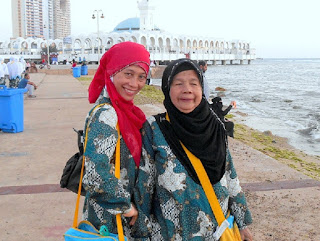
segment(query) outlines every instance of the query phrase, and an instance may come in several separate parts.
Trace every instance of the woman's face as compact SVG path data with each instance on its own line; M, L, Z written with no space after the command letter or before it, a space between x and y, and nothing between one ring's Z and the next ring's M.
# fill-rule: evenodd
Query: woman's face
M170 87L170 97L172 102L176 108L180 111L184 113L189 113L193 111L200 103L202 99L202 88L198 76L194 70L187 70L181 72L174 76L172 83Z
M135 95L143 88L146 82L147 76L145 72L141 67L134 65L127 67L113 76L113 82L117 91L125 100L129 101L133 100Z

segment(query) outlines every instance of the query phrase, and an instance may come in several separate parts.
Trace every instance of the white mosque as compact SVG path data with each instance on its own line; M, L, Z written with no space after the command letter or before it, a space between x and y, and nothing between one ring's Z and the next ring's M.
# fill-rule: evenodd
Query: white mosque
M249 42L238 40L227 41L222 39L188 35L179 35L167 32L156 27L154 23L154 14L155 8L151 0L139 0L138 5L140 14L140 18L129 18L119 23L112 32L107 33L103 32L87 35L72 35L63 39L48 40L27 38L28 39L20 38L4 42L0 42L0 56L8 59L11 54L17 54L21 55L26 59L41 59L41 53L42 49L49 45L55 46L59 55L57 60L62 61L63 59L70 60L81 57L90 62L97 62L103 53L115 44L124 41L130 41L139 43L145 46L150 53L150 59L159 62L164 62L185 57L197 60L206 60L210 64L218 64L216 63L226 64L227 60L231 64L236 62L242 64L244 60L249 63L256 58L255 51L251 46Z

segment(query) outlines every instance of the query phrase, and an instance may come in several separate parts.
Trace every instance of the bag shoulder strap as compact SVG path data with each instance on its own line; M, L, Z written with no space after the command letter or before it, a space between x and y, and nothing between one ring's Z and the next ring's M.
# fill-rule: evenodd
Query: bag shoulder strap
M120 130L118 122L117 124L118 140L116 146L116 152L115 169L115 177L118 179L120 179ZM125 241L124 236L122 222L121 218L121 214L117 214L116 216L116 220L118 232L118 235L119 241Z
M82 166L81 171L79 184L77 198L74 217L73 223L73 227L76 228L78 223L79 206L81 193L82 186L82 182L84 171L85 159L85 155L83 154ZM115 170L115 177L119 179L120 177L120 131L118 123L117 124L116 128L118 133L118 137L116 147L116 151ZM116 217L118 233L119 241L125 241L124 237L122 224L121 219L121 214L117 214ZM87 141L88 131L88 127L87 125L85 133L84 146L84 153L85 153ZM98 105L94 107L90 114L90 117L95 110L100 107L107 104L108 103L104 103Z
M199 158L198 158L189 151L180 140L180 143L187 155L193 167L196 172L204 191L209 202L211 208L217 221L219 226L224 222L225 218L219 202L217 198L212 185L206 171L205 170ZM166 113L166 119L170 122L169 118L168 113Z
M195 156L184 146L182 142L180 142L189 159L192 164L192 165L196 172L204 191L210 204L212 210L217 221L219 226L222 224L225 219L225 217L222 210L219 202L217 198L208 176L200 160L200 159Z
M82 166L80 174L80 179L78 187L78 191L76 205L75 210L73 223L73 227L76 228L78 223L78 219L79 207L80 199L82 184L83 175L84 171L84 167L85 159L84 154L83 155ZM87 125L85 129L84 140L84 147L83 154L84 152L85 153L87 141L88 126ZM96 105L91 111L89 117L91 117L95 110L100 107L104 105L105 104L98 104L100 105Z

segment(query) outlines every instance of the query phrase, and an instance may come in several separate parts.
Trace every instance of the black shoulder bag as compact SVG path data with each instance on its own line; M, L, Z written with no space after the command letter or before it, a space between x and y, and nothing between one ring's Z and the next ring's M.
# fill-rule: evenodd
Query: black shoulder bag
M80 178L84 151L84 141L83 130L78 130L74 129L75 133L76 131L78 135L78 144L79 152L75 153L67 162L63 170L63 173L60 180L60 187L62 188L66 188L71 191L75 193L78 193L79 182ZM90 114L90 118L95 109L106 104L107 103L103 103L98 105L94 107ZM86 192L82 184L81 193L81 195L84 196L86 195Z
M63 173L60 180L60 187L62 188L66 188L72 191L73 192L78 193L78 189L82 165L83 153L84 148L83 145L83 130L78 130L74 129L74 130L78 135L78 144L79 152L75 153L67 162L63 170ZM85 190L83 186L82 185L81 195L85 197Z

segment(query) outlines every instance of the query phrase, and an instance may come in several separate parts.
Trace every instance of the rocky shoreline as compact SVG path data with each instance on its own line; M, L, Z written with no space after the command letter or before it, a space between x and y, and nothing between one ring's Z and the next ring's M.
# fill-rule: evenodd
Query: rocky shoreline
M245 144L280 162L285 164L294 169L310 177L320 181L320 156L309 155L299 150L288 144L288 139L274 135L270 131L262 132L241 124L241 118L245 118L245 114L234 109L228 117L231 120L235 123L235 139L240 141ZM153 85L149 86L146 85L142 91L135 97L135 104L142 108L146 115L148 116L162 112L166 111L165 110L162 104L163 96L160 86ZM79 81L86 86L88 86L93 76L88 76ZM158 70L162 74L160 66L157 66Z

